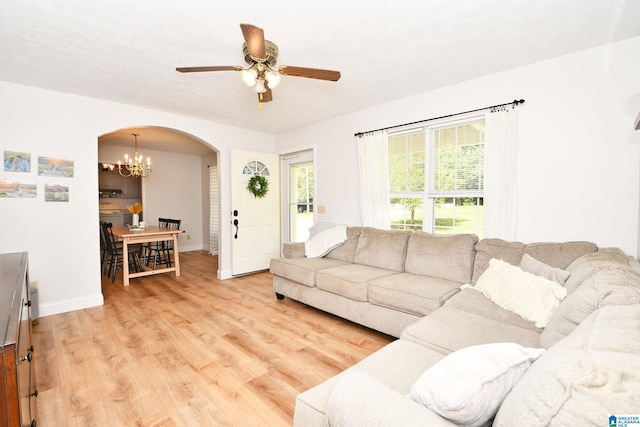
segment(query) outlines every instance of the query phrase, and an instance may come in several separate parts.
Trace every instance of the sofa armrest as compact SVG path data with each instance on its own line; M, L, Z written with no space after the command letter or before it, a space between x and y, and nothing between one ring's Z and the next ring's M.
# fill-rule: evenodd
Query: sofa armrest
M305 247L304 243L293 242L291 243L284 243L282 246L283 257L291 259L292 258L305 258Z
M388 387L368 374L356 371L352 371L344 376L336 383L328 403L327 412L328 425L334 427L365 426L394 427L398 426L409 427L427 426L434 427L455 427L456 425L441 417L416 402Z

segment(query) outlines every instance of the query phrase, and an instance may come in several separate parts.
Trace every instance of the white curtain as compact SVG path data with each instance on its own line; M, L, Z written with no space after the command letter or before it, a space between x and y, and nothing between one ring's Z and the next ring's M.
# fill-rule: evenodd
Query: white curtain
M209 194L210 198L209 227L209 253L213 255L218 255L218 243L219 213L218 199L219 189L217 165L211 165L209 168Z
M517 109L511 108L506 108L499 111L487 113L485 117L485 171L484 194L485 228L485 237L499 238L510 241L516 240L517 200L517 167L516 163L517 143Z
M359 166L359 194L360 212L362 225L382 229L390 229L390 194L388 148L387 131L377 131L356 137Z

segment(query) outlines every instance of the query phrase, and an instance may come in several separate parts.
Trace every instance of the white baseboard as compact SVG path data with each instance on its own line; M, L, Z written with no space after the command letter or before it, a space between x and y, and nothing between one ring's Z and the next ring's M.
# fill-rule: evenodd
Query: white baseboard
M217 272L217 277L219 280L223 280L232 278L233 277L232 272L231 270L222 270L218 269Z
M104 305L104 299L102 293L90 297L67 300L44 304L39 304L39 317L41 317L79 310Z
M207 248L206 248L201 245L186 245L180 244L179 248L179 252L197 251L202 250L209 249Z

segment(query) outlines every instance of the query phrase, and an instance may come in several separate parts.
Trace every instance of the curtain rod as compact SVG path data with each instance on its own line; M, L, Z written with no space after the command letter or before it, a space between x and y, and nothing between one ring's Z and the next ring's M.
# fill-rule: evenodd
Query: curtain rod
M475 109L457 113L442 116L438 117L406 123L398 125L390 126L378 129L362 132L355 133L354 136L358 137L362 137L364 134L406 126L430 121L451 117L466 114L490 109L493 111L498 111L505 108L506 106L511 105L513 109L519 104L521 104L525 102L524 98L519 100L515 100L511 102Z

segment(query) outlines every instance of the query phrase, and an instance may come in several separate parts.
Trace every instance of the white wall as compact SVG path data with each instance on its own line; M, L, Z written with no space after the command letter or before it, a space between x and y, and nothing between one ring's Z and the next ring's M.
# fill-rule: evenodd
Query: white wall
M98 136L122 128L140 126L161 126L181 130L194 136L219 151L221 212L230 212L230 190L228 174L223 172L229 168L229 154L231 147L262 152L275 152L275 136L172 114L18 85L0 82L0 116L3 124L0 128L0 153L5 150L30 152L33 156L31 177L37 180L39 193L36 199L14 199L0 198L0 253L29 251L31 279L40 281L40 314L44 316L102 304L99 261L98 206L97 188L98 184ZM43 179L35 177L37 155L74 160L75 176L69 180L70 203L45 203L43 199ZM222 244L219 260L218 277L229 278L231 269L230 249L231 241L229 218L221 217L221 236ZM198 201L193 227L200 227L201 206ZM156 153L159 158L154 163L159 173L163 155ZM149 215L165 208L149 206ZM0 171L0 177L12 175Z
M286 133L277 136L277 151L283 153L302 144L317 146L316 181L318 185L315 203L326 206L326 214L318 214L317 219L342 222L352 225L360 224L357 190L357 158L354 133L473 109L524 98L527 102L519 107L518 186L519 193L517 239L524 242L590 240L601 246L618 246L630 254L638 254L638 220L640 176L640 131L633 131L633 122L640 108L640 36L632 39L502 72L368 109Z

